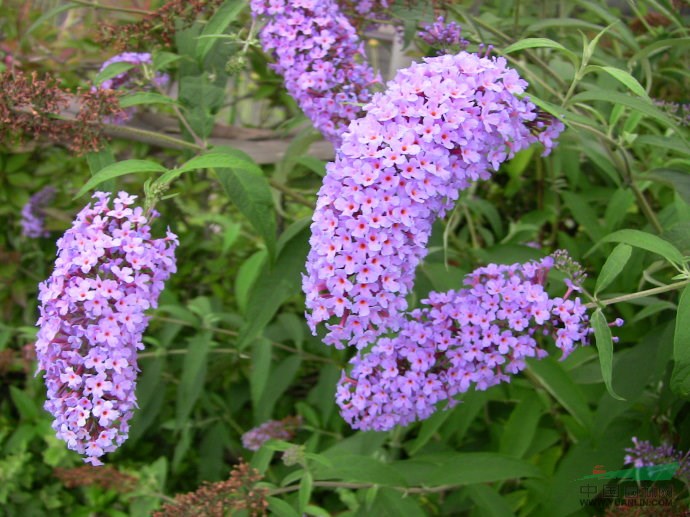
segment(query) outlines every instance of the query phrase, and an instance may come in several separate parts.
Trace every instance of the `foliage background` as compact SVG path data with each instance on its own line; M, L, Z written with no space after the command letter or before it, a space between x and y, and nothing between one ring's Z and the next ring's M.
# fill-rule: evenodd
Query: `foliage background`
M75 157L62 146L43 142L3 143L0 158L0 311L0 503L8 515L147 515L176 494L195 490L203 482L223 481L241 456L265 476L271 512L280 515L580 515L615 511L581 506L581 479L596 466L619 469L632 435L690 450L689 355L690 294L680 306L678 290L636 296L642 291L687 280L687 266L675 256L690 254L690 155L687 120L653 101L690 103L690 19L688 3L646 0L618 4L585 0L459 3L435 6L460 23L472 45L493 44L530 83L529 94L546 109L563 116L568 127L553 155L542 159L535 148L521 153L492 177L463 193L453 214L436 225L428 257L417 273L413 303L431 290L458 288L463 275L479 264L524 261L563 247L588 270L587 290L599 300L622 298L619 303L603 306L606 319L626 319L610 358L610 342L579 349L563 363L553 358L534 363L509 384L466 394L461 404L426 421L387 433L353 432L342 421L333 402L335 385L348 354L323 346L304 324L300 277L308 247L308 225L329 150L315 135L258 48L250 44L242 72L226 65L239 60L251 19L243 2L228 0L190 24L178 24L172 45L141 44L156 53L156 63L174 76L173 102L147 98L143 108L157 125L147 139L122 129L101 152ZM226 170L208 162L179 177L158 207L162 214L159 232L168 223L180 237L177 274L169 281L146 335L147 350L140 355L139 406L128 442L106 463L134 480L107 489L94 482L71 488L54 470L76 468L82 461L53 436L48 415L42 409L44 389L31 355L36 315L36 284L50 274L57 239L87 198L73 199L93 174L114 161L151 160L171 170L201 154L190 128L201 140L247 151L262 169ZM138 15L88 7L85 2L0 2L2 66L56 73L67 90L88 85L113 49L98 41L99 24L137 20ZM435 17L432 4L396 2L390 20L405 30L405 52L381 30L364 35L374 63L420 58L427 49L412 40L418 24ZM19 212L29 196L47 184L57 187L60 195L48 210L51 238L34 240L19 235ZM271 442L253 454L241 446L241 434L260 423L299 414L305 422L291 443ZM132 172L107 185L142 194L149 175ZM687 486L674 482L677 510L687 507ZM110 6L152 10L157 3L111 2ZM284 145L282 156L264 150ZM677 251L668 253L658 238ZM612 391L603 381L612 376Z

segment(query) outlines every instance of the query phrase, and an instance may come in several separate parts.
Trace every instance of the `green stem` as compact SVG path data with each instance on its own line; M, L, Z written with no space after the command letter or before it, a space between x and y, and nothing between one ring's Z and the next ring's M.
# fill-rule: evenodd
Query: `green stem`
M688 285L690 285L690 279L679 282L639 292L619 296L603 300L597 300L597 301L585 304L585 307L589 309L611 305L617 303L629 301L679 289Z
M73 3L86 7L103 10L116 12L120 12L132 14L145 15L149 15L153 13L145 10L133 8L111 6L107 6L96 3L98 2L94 2L83 0L69 0Z
M442 485L434 487L403 487L395 486L389 487L405 494L426 494L443 492L455 489L463 485ZM379 485L372 483L355 483L332 481L317 481L313 483L314 487L331 488L364 489L371 488ZM290 486L268 490L268 495L273 496L298 491L301 485L292 485Z
M197 152L202 152L206 150L205 148L190 142L153 131L137 128L108 124L103 124L105 132L109 135L118 138L124 138L172 149L185 150L189 150Z
M291 189L284 184L280 183L273 179L270 179L269 182L272 187L290 197L299 203L312 209L314 208L314 203L310 201L297 192Z

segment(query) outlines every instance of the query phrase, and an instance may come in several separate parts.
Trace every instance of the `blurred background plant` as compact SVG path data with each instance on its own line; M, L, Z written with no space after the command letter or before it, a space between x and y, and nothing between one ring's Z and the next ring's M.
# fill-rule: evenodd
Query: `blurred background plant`
M359 31L372 64L387 80L395 69L436 51L416 34L440 14L461 26L469 51L494 49L529 82L528 95L540 108L559 116L568 127L549 158L530 147L500 168L491 181L477 183L462 193L452 214L435 225L427 258L418 269L411 307L433 290L459 288L464 275L479 265L534 260L562 247L588 271L585 287L608 320L625 319L616 344L599 329L595 346L577 349L568 359L534 362L509 384L464 394L462 403L423 422L383 433L351 431L335 409L335 386L350 354L324 346L306 327L300 275L308 249L309 221L332 147L316 134L262 51L245 1L50 1L0 1L0 70L8 85L20 75L52 78L66 102L58 108L0 100L5 109L46 114L47 128L74 126L92 88L127 70L116 64L99 72L102 63L121 51L152 53L143 75L170 74L168 86L122 90L114 102L134 113L124 124L100 116L82 122L99 130L96 144L76 156L65 133L2 138L0 151L0 503L8 515L143 515L189 511L210 493L237 504L202 511L289 515L603 515L608 502L603 481L584 500L578 480L598 466L620 470L633 436L690 451L690 334L690 299L686 260L690 252L690 146L687 118L690 86L690 7L686 1L436 2L394 1L385 9L376 1L362 13L350 1L340 4ZM180 236L177 273L168 282L146 334L137 393L139 404L127 443L99 469L87 467L54 436L32 350L35 333L37 284L50 275L58 239L87 198L75 196L93 188L151 194L152 181L168 171L182 171L155 207L162 213L153 233L169 225ZM48 186L56 195L43 209L47 237L22 236L21 213L30 197ZM243 447L242 435L269 420L296 422L288 436L274 436L253 452ZM672 482L675 508L687 508L687 487L679 480ZM221 167L208 154L237 158L237 168Z

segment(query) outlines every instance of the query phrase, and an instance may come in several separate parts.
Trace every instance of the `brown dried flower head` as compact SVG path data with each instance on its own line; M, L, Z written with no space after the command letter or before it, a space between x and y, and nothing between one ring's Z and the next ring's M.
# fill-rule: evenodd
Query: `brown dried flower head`
M100 149L105 141L102 129L104 121L125 116L119 105L119 93L111 90L80 91L75 97L60 87L58 80L50 75L41 78L34 72L28 76L19 70L0 72L0 89L3 93L0 97L0 141L11 143L20 143L30 139L39 140L46 140L64 145L76 153L81 154ZM76 106L76 115L70 113L72 103Z
M98 486L102 488L114 490L119 493L126 493L132 491L135 487L138 481L136 477L123 473L110 466L97 467L87 465L71 468L55 468L53 472L56 477L61 480L65 487L70 488L85 486Z
M241 460L233 469L228 480L214 483L206 483L193 492L176 496L175 502L164 505L161 510L155 513L153 517L223 517L227 515L232 515L234 511L245 510L252 517L265 515L268 504L266 499L267 489L256 487L256 483L262 479L262 475L243 460Z
M158 9L145 16L142 20L124 25L113 25L107 24L102 26L100 38L102 42L114 47L117 51L139 49L148 46L152 43L168 47L172 46L174 39L175 32L181 28L186 28L203 15L209 17L222 4L224 0L171 0Z

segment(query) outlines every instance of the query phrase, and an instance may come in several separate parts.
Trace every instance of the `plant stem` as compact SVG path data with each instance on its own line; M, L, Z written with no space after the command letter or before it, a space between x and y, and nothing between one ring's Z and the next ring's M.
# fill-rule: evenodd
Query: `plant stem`
M153 13L145 10L134 8L121 7L101 5L96 2L93 2L85 0L70 0L72 3L91 8L109 11L120 12L132 14L145 15L149 15Z
M613 304L651 296L679 289L688 285L690 285L690 279L683 281L634 293L619 296L603 300L599 300L585 304L585 307L589 309L606 306Z
M202 152L206 150L205 148L190 142L153 131L137 128L108 124L103 124L104 130L109 136L125 138L150 144L172 149L187 150L198 152Z
M442 492L458 488L460 485L442 485L434 487L396 487L398 486L389 487L406 494L425 494ZM331 488L364 489L371 488L379 485L372 483L354 483L331 481L317 481L313 483L314 487ZM298 491L300 487L299 485L292 485L290 486L269 490L268 495L273 496Z
M272 187L290 197L299 203L312 209L314 208L314 203L310 201L297 192L296 192L285 185L276 181L276 180L270 178L269 182Z

